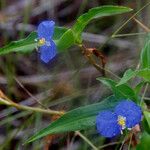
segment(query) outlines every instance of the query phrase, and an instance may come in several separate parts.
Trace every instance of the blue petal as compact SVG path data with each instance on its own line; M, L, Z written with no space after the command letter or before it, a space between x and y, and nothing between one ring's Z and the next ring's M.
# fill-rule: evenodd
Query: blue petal
M126 117L126 126L127 128L131 128L133 127L140 122L142 117L142 113L141 109L137 104L132 101L126 100L121 101L118 105L117 105L115 109L115 113L119 116L119 115L125 117Z
M54 32L54 28L55 22L53 21L44 21L40 23L37 30L38 36L39 39L44 38L47 40L45 41L49 41L52 37Z
M56 50L56 46L54 42L51 40L50 42L51 46L48 46L44 45L40 47L40 51L41 55L40 56L41 60L45 62L46 63L47 63L56 56L57 52Z
M96 126L98 131L102 136L111 138L112 137L116 136L116 135L120 134L120 131L121 133L120 127L117 123L117 116L116 114L111 112L112 111L103 111L99 113L99 114L96 118Z

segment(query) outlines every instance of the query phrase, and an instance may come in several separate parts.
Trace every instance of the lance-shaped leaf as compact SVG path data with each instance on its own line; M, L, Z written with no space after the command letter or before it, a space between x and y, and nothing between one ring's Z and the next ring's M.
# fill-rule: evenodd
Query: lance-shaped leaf
M136 150L149 150L150 146L150 134L146 133L148 132L143 132L141 136L140 141L136 147Z
M150 68L146 68L144 69L143 69L136 71L136 74L140 77L141 77L146 81L150 82Z
M36 133L35 135L28 139L26 143L28 143L38 139L49 134L53 134L65 132L72 131L80 130L84 130L90 127L96 126L95 125L95 121L96 117L100 111L107 109L113 109L119 101L119 100L114 97L115 96L111 96L107 98L106 99L99 103L88 105L89 106L80 107L76 109L72 110L69 112L65 114L60 118L57 120L53 122L47 127Z
M98 18L109 16L120 14L128 12L129 12L133 9L129 8L120 6L116 6L108 5L107 6L103 6L90 9L88 12L80 16L77 20L72 29L74 33L76 41L80 43L81 43L81 34L88 23L92 20Z
M1 48L0 49L0 55L9 54L7 53L17 52L22 53L31 52L33 50L37 47L37 43L36 38L37 40L37 33L35 32L31 32L29 36L24 39L18 40L19 41L14 41L7 45ZM58 43L55 41L58 41L68 29L67 28L59 27L55 27L53 38L55 42L56 43ZM61 47L60 46L56 44L57 46Z
M130 69L128 69L124 74L123 76L117 85L118 86L124 84L132 78L136 76L136 72Z
M32 32L27 38L16 41L14 41L4 47L0 48L0 55L9 54L7 53L16 52L25 52L23 53L30 51L32 51L37 45L36 41L34 40L37 38L37 34L36 32Z
M149 126L150 129L150 112L146 111L144 111L144 115L146 119Z
M71 29L68 30L57 40L55 42L59 51L62 52L65 50L67 50L67 48L68 48L75 44L74 34L73 33Z
M143 78L147 83L147 81L150 82L150 68L144 68L146 69L142 69L134 71L130 69L125 72L123 76L119 82L116 86L119 86L126 83L131 79L137 76Z
M118 84L116 82L110 79L106 78L97 78L97 80L98 80L104 84L105 85L109 87L112 91L115 96L119 99L125 98L126 99L134 100L136 103L138 99L133 89L127 85L125 84L119 86L115 86Z

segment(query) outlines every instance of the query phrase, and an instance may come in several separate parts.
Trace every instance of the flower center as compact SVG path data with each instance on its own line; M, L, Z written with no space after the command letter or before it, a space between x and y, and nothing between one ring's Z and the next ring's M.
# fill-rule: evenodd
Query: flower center
M46 45L47 46L51 46L51 43L50 42L45 40L45 38L42 38L38 40L38 45L41 46Z
M120 116L119 114L118 119L119 120L117 120L119 125L120 125L122 129L125 129L126 127L126 117Z
M46 42L45 38L42 38L38 40L38 43L40 46L45 45Z

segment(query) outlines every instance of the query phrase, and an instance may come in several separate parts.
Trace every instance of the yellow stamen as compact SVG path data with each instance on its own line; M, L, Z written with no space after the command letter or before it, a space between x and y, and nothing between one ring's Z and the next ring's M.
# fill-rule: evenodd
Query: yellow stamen
M45 38L41 38L40 40L39 38L38 44L41 46L45 44L46 42Z
M125 129L126 127L126 118L122 116L118 116L118 120L117 120L119 125L123 128L121 129Z

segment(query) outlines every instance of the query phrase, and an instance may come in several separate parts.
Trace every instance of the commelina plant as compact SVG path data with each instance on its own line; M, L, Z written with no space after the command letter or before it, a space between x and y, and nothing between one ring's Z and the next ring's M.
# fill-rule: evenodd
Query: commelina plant
M52 115L60 113L61 117L43 129L37 132L24 143L29 143L34 141L49 134L55 134L73 131L85 130L94 127L101 136L108 138L112 138L118 136L122 134L127 138L130 133L134 134L138 133L133 131L137 125L142 128L141 134L142 138L146 138L150 136L144 136L149 134L150 128L150 113L148 108L144 100L145 96L150 80L150 30L141 23L136 20L142 28L146 29L145 37L146 36L145 44L141 52L139 63L139 68L134 70L130 69L126 70L122 78L118 80L113 80L108 77L100 77L96 79L106 86L112 90L112 95L109 96L97 103L77 108L68 112L64 113L57 111L49 110L45 110L38 108L31 108L27 106L22 106L13 102L0 99L1 103L23 109L47 113ZM132 9L126 7L120 6L116 6L108 5L90 9L88 12L80 16L75 23L71 28L67 28L55 26L55 22L51 20L44 21L39 24L37 31L33 31L27 38L12 42L4 47L0 48L0 55L5 55L12 52L22 53L23 52L32 52L37 46L40 53L40 58L43 62L47 63L51 61L56 55L56 54L63 53L68 50L68 48L74 45L78 46L84 53L84 55L93 66L100 71L105 75L109 73L108 69L105 69L105 57L100 51L95 48L87 48L83 43L82 34L87 24L89 24L91 20L101 18L106 16L110 16L115 15L126 13L132 11ZM139 11L137 12L120 27L110 38L115 38L124 25L128 23L134 16L144 9L144 7ZM128 84L128 81L136 77L141 78L140 82L135 85L134 87ZM94 55L100 59L102 59L102 65L96 63ZM144 143L141 139L140 144L136 146L141 148ZM144 88L143 94L141 96L140 90ZM86 140L90 145L96 149L88 140Z

